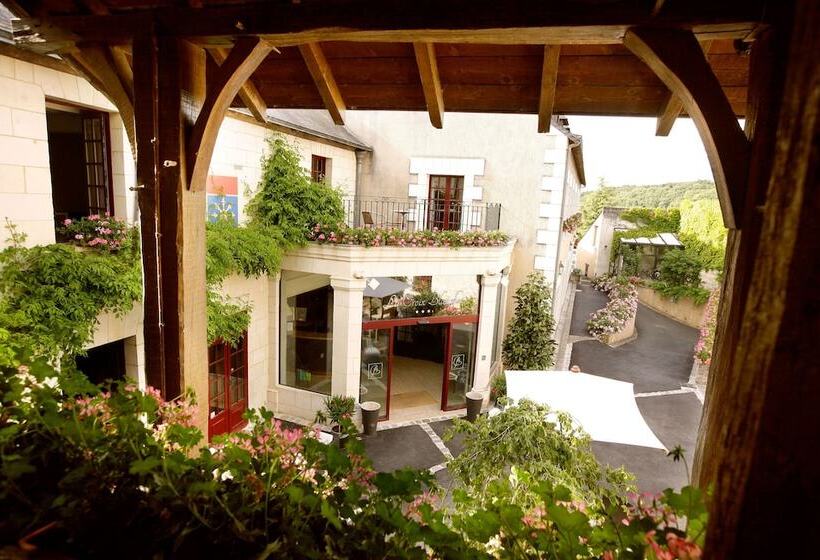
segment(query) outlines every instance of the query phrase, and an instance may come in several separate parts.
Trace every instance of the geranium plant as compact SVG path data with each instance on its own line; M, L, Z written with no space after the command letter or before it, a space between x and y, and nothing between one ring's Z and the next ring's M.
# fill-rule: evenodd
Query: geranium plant
M634 317L637 311L638 301L637 285L640 279L633 277L629 278L617 276L602 276L592 280L593 287L608 294L609 300L605 307L592 313L586 325L589 333L603 341L610 335L617 333L625 327L628 321Z
M58 226L58 232L62 235L71 243L81 246L116 252L129 242L129 227L125 220L120 220L105 213L104 215L94 214L75 220L68 218L64 219Z
M399 229L373 228L350 228L342 224L337 226L316 225L308 236L308 240L323 244L346 245L356 245L368 247L393 246L400 247L449 247L447 248L501 246L507 244L509 237L506 233L499 231L470 231L466 232L432 229L433 230L406 231Z
M713 347L714 345L717 320L717 312L720 300L720 289L718 288L712 291L707 302L699 332L699 336L694 349L695 353L695 358L703 364L708 365L711 363Z

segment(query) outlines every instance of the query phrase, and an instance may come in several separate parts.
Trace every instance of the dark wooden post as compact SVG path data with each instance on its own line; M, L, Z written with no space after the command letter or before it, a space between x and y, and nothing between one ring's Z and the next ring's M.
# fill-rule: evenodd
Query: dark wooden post
M148 383L159 388L166 398L175 398L186 388L194 389L200 403L200 425L205 428L207 404L207 368L205 282L204 260L205 254L205 193L188 191L185 179L185 132L195 116L191 115L203 93L190 83L191 67L199 68L197 54L204 62L204 52L187 47L177 39L156 34L136 37L133 44L137 161L145 285L145 334Z
M818 186L818 122L820 110L820 35L820 7L811 0L797 2L793 19L785 11L790 2L773 8L772 27L754 42L746 133L753 145L744 212L743 229L731 232L727 252L727 278L716 346L696 459L696 477L701 486L712 487L706 558L804 558L811 545L799 537L799 526L814 527L820 519L815 501L820 494L820 467L815 454L820 435L820 355L816 349L820 334L820 296L816 285L820 272L820 193Z

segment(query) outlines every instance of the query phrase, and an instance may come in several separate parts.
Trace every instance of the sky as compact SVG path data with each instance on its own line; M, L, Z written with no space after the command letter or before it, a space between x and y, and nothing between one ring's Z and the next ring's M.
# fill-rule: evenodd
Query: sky
M571 132L583 135L583 150L585 173L588 187L598 186L601 176L609 186L655 184L703 179L714 180L712 175L703 145L692 121L686 118L677 119L668 137L655 136L656 118L568 116Z

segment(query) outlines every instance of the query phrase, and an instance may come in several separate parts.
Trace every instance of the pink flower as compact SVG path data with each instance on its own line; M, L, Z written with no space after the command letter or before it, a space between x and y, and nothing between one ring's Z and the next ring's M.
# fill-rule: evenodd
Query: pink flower
M89 215L88 218L90 220L99 220L100 217L99 214L91 214L93 215Z
M77 234L73 237L77 240L82 240L84 236L81 234Z
M71 225L72 221L71 219L66 219L63 221L63 225L66 226L67 226Z

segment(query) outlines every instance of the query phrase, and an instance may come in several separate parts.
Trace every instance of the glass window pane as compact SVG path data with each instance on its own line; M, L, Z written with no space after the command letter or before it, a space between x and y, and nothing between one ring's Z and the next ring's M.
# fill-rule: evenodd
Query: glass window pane
M471 389L473 378L476 331L477 323L452 323L451 328L451 350L449 358L448 388L447 399L447 408L451 408L466 405L466 393Z
M381 416L385 417L387 413L387 398L389 355L390 329L381 329L379 330L370 330L362 332L361 353L360 398L360 402L371 401L379 403L381 407Z
M225 376L224 345L218 344L210 346L208 351L209 365L209 417L213 419L224 411L226 407L225 396Z
M280 378L280 384L329 395L331 391L332 361L333 289L328 285L310 289L311 285L327 280L323 277L312 275L290 279L284 273L282 284L283 299L285 303L282 310L282 368ZM309 289L299 294L300 284Z

